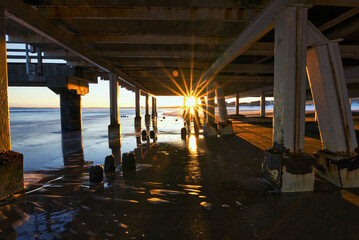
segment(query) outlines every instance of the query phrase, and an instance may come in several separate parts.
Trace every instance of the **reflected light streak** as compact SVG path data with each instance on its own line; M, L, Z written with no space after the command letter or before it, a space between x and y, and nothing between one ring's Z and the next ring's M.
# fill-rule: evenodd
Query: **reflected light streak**
M191 152L197 152L197 140L194 134L193 136L192 133L189 138L188 145L188 147Z

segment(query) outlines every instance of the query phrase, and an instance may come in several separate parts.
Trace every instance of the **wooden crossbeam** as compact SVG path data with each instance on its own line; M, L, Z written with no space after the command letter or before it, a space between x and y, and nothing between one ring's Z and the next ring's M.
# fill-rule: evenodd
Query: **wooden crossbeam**
M254 18L255 12L254 10L241 8L237 9L213 8L176 8L154 7L132 7L130 8L122 7L65 7L67 6L56 7L46 6L48 7L38 7L40 14L51 19L94 19L98 20L103 19L132 20L155 20L178 21L191 21L195 20L202 21L219 21L242 22L247 22Z
M0 6L3 6L6 12L7 17L26 27L66 49L72 53L91 63L105 71L117 74L121 80L122 85L131 89L138 87L146 91L147 90L133 80L117 68L109 61L96 53L81 42L75 39L61 28L51 22L46 18L42 16L33 8L19 0L0 0Z

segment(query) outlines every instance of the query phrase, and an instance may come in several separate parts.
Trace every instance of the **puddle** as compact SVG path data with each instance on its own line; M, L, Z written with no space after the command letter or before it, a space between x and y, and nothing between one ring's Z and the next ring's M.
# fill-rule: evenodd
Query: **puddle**
M213 204L206 202L201 202L200 205L207 210L211 210L212 208L212 206Z
M147 201L153 204L169 203L170 203L170 201L158 198L150 198L148 199L147 200Z
M169 195L182 195L185 193L183 192L171 190L161 189L152 189L151 191L150 189L150 194L153 195L164 195L162 196Z

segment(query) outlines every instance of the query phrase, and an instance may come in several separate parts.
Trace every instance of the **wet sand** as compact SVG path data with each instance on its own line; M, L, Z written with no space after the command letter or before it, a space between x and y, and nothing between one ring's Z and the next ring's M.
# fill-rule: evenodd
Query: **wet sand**
M145 143L138 145L139 152L144 152L143 159L139 158L137 171L123 175L119 172L106 178L103 184L89 184L88 179L89 165L82 166L70 165L61 169L33 172L33 174L43 174L40 181L28 187L26 195L20 195L11 202L0 202L0 239L30 239L34 238L43 239L358 239L359 233L359 189L341 190L317 178L314 193L278 194L262 179L261 165L263 158L263 150L271 145L271 124L266 123L256 124L234 121L235 135L209 139L191 137L185 141L181 140L179 133L171 133L171 141L156 142L149 151L144 151L150 147ZM307 139L313 141L313 149L321 146L315 122L308 122L306 130ZM312 150L306 144L306 152ZM34 180L39 175L33 175Z

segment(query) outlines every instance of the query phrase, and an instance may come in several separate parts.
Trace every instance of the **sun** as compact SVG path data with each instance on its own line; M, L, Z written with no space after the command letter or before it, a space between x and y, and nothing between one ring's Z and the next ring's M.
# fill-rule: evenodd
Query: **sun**
M194 96L191 96L187 98L185 102L186 107L191 108L195 107L196 103L196 98L195 100Z

